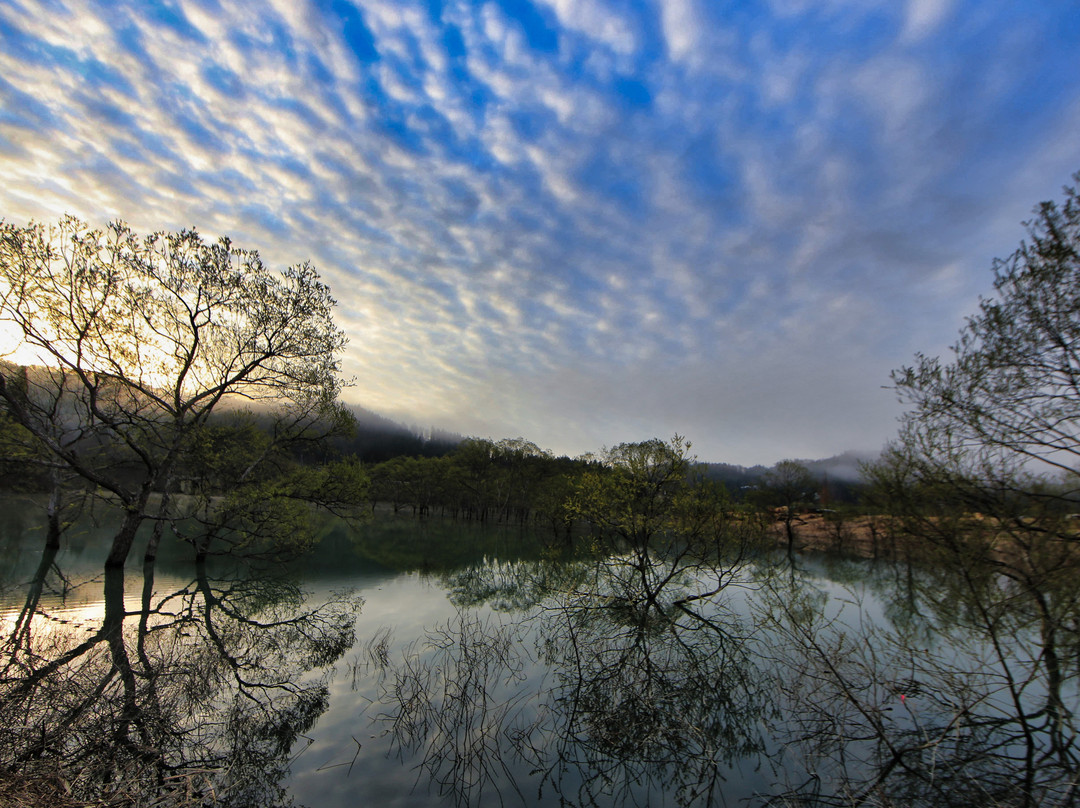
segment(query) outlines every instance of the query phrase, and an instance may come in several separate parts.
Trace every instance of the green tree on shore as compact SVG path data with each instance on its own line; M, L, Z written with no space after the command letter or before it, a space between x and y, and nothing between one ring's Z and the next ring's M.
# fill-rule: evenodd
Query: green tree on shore
M6 364L0 376L0 399L9 418L33 436L53 460L119 504L124 514L112 543L107 564L122 567L141 524L165 517L184 462L196 451L211 414L229 402L254 402L274 413L273 439L238 475L248 475L283 442L313 435L330 423L340 423L337 400L340 387L338 355L346 341L333 320L334 299L310 263L298 265L279 273L266 269L257 252L236 248L226 238L209 245L194 230L138 236L121 222L98 231L69 216L53 226L0 224L0 318L16 326L25 346L36 352L41 366L30 371Z

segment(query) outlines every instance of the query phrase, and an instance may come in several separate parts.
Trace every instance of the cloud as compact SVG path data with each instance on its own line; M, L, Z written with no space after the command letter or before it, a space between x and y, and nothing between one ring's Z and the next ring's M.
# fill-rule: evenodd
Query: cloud
M686 60L694 51L698 43L701 29L696 0L662 0L660 7L661 22L669 57L676 62Z
M519 435L571 454L626 440L685 431L709 458L753 462L880 445L891 433L896 408L879 387L914 350L946 346L979 292L987 292L989 259L1016 246L1021 218L1080 166L1075 127L1080 114L1080 80L1071 66L1077 38L1057 5L1017 20L1005 4L892 4L775 2L751 15L689 0L571 3L553 0L303 2L180 2L163 11L147 3L59 2L0 8L0 209L13 220L72 212L99 222L121 216L141 230L190 226L258 248L274 266L312 259L332 285L350 341L344 367L359 383L348 395L380 412L462 431Z
M634 23L623 14L616 6L597 0L539 0L542 4L551 8L563 28L585 37L610 49L617 54L624 55L634 54L638 47L637 37Z
M901 34L901 39L908 43L920 41L935 33L950 15L953 4L950 0L909 0L906 5L904 22Z

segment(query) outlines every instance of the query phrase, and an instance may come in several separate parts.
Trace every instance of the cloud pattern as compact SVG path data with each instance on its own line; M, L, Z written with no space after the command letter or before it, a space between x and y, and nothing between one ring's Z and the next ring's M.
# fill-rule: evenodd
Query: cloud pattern
M144 230L195 226L207 235L227 234L280 266L310 258L333 287L350 341L344 367L357 380L348 397L393 417L496 437L521 434L560 452L578 453L623 440L687 433L703 458L748 463L881 446L896 426L887 373L919 351L943 352L990 282L990 260L1014 250L1034 202L1054 197L1080 163L1080 18L1072 2L785 0L756 4L702 0L235 0L0 0L0 213L9 220L52 219L67 211L99 223L119 217Z

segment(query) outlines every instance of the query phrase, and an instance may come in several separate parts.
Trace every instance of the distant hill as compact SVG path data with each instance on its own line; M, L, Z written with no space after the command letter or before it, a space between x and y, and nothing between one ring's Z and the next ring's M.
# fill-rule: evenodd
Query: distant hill
M855 501L863 482L859 464L876 460L877 454L848 451L825 459L796 459L821 481L823 488L828 485L829 491L828 496L840 501ZM706 463L705 476L723 484L736 499L743 499L746 493L756 488L770 468L762 465L748 467L724 463Z
M764 474L768 471L768 467L757 465L750 467L724 463L707 463L704 474L707 478L724 484L730 493L742 499L740 492L755 488Z
M402 424L359 405L345 405L355 418L356 430L353 436L332 439L333 453L357 456L364 462L377 463L400 456L425 457L438 457L451 454L466 437L453 432ZM826 482L839 493L861 484L859 464L875 459L876 455L849 451L829 458L797 461L807 467L814 476ZM725 463L707 463L705 473L709 478L723 483L732 494L739 498L757 486L769 467L758 465L749 467ZM222 417L239 409L250 410L259 419L261 408L246 399L225 399L218 407L216 417ZM31 384L50 384L47 369L38 367L17 368ZM15 372L17 366L0 359L0 369L9 374ZM842 499L848 494L840 493Z
M797 461L806 466L813 474L844 482L862 482L861 464L879 459L879 453L860 452L848 451L829 458L818 460L801 460Z
M463 436L450 432L401 424L358 405L346 405L356 420L355 435L331 440L331 454L355 455L365 462L380 462L399 456L437 457L449 454L464 440ZM48 369L37 366L25 367L0 359L0 370L8 377L23 377L28 384L40 386L46 391L55 386L57 380ZM264 405L242 398L224 398L217 407L211 421L230 417L240 411L250 411L261 428L269 428ZM308 461L317 461L328 457L325 449L304 446L297 449L301 456ZM69 416L68 407L59 410L61 420ZM18 473L25 473L25 462L15 466ZM0 467L0 478L4 477L5 468L12 465L8 462L5 467ZM70 423L77 423L77 417L70 412ZM5 410L0 405L0 415Z
M346 405L356 420L356 433L352 437L335 439L335 448L342 453L355 455L365 462L380 462L399 456L436 457L450 454L465 437L451 432L401 424L358 405Z

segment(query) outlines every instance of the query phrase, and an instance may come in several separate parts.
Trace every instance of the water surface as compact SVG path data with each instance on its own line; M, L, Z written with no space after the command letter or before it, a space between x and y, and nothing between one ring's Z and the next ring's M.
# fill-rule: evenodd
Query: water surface
M5 764L32 775L41 760L60 753L88 799L119 780L144 791L146 804L179 804L179 794L213 794L225 805L302 803L309 806L598 805L844 804L852 799L887 804L969 804L977 795L1021 804L1048 796L1073 804L1076 695L1073 673L1060 689L1068 715L1048 716L1038 643L1018 620L1005 651L972 624L935 610L928 575L910 568L870 562L747 558L670 569L664 558L572 552L539 534L434 520L383 518L359 526L327 521L315 553L283 564L230 557L196 560L190 546L170 535L151 566L136 553L123 576L103 570L108 519L69 530L54 558L43 553L38 512L25 503L5 509L1 537L0 620L6 640L0 715L10 731L0 747Z

